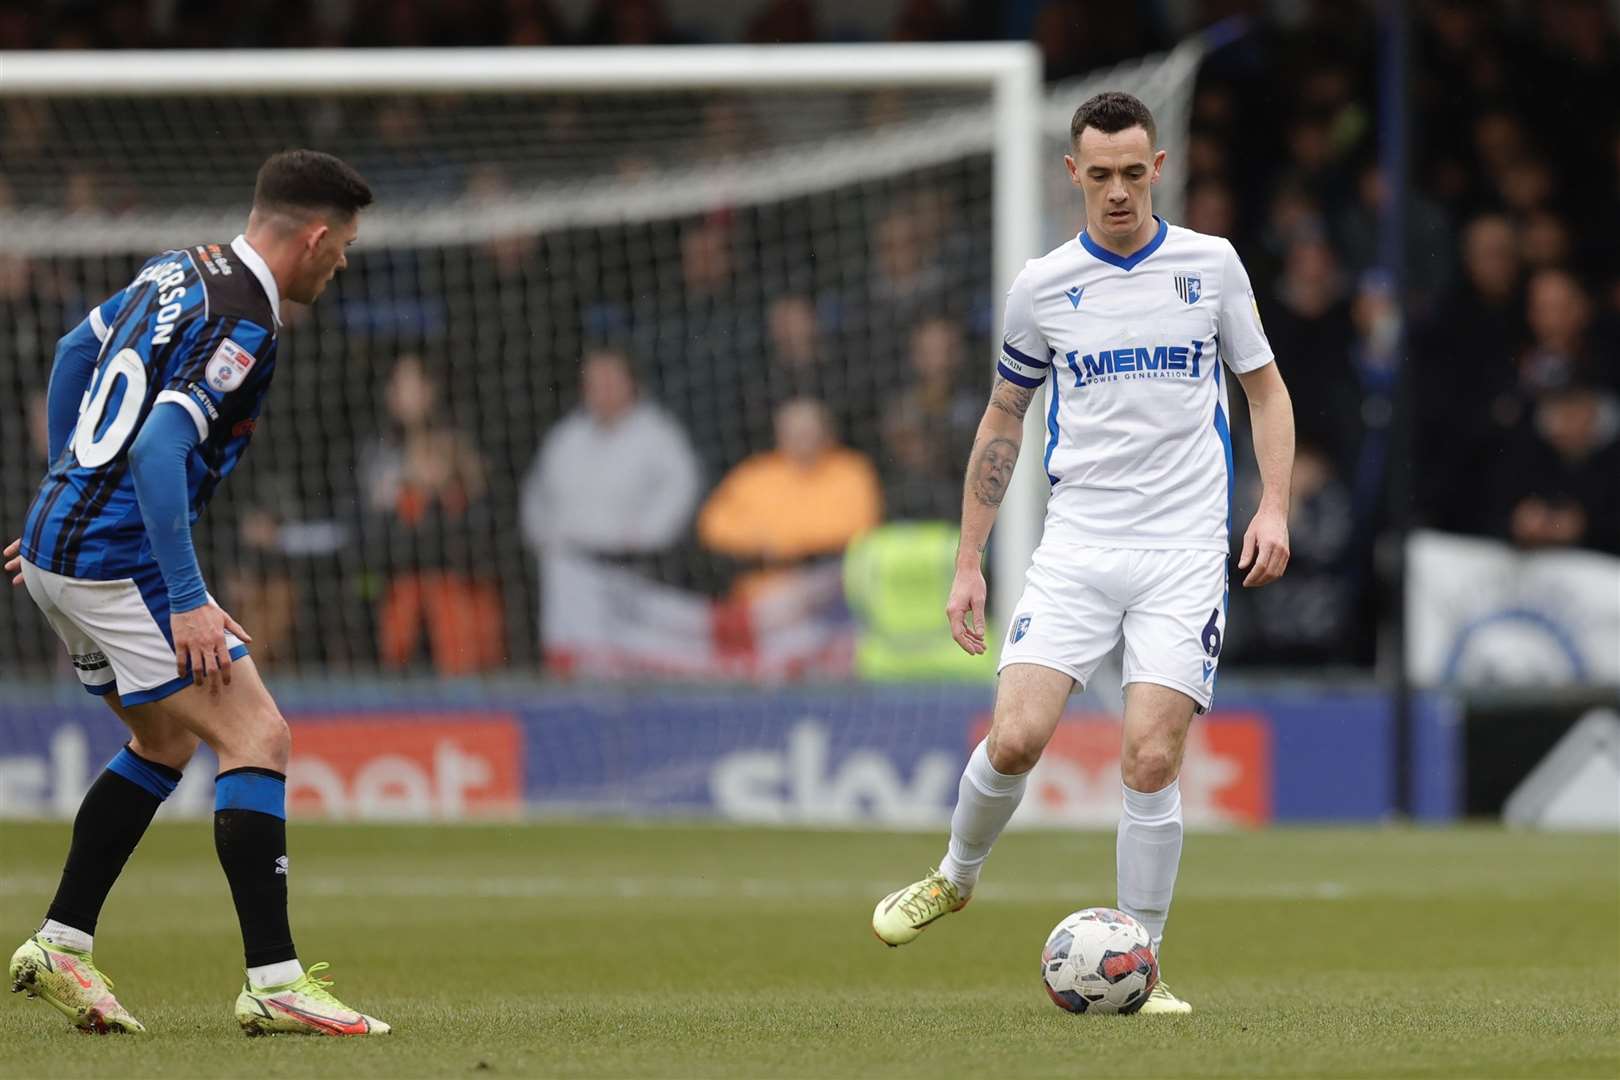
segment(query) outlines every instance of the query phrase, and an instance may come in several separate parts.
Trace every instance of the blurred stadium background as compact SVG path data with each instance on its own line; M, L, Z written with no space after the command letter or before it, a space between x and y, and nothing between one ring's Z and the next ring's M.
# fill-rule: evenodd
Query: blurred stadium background
M0 528L17 528L44 469L42 407L54 341L155 250L236 235L263 155L301 143L352 159L380 194L345 273L314 308L288 313L275 386L253 449L197 530L204 576L254 636L254 656L293 726L293 917L302 956L340 962L343 993L396 1025L386 1045L242 1043L228 1016L238 929L206 839L213 765L201 754L110 901L96 956L155 1034L141 1040L76 1040L43 1009L0 1008L0 1057L74 1075L324 1075L459 1075L1333 1075L1616 1075L1620 1056L1620 120L1620 4L1610 0L715 0L239 0L39 0L0 9ZM1059 161L1072 107L1101 86L1130 88L1153 106L1170 160L1154 206L1173 221L1232 238L1246 262L1299 415L1291 572L1257 595L1235 590L1217 708L1194 726L1181 785L1190 826L1166 964L1199 1011L1164 1038L1051 1010L1034 979L1038 944L1063 912L1110 901L1118 788L1118 676L1100 674L1057 733L1014 833L1003 839L970 914L897 953L866 938L871 901L935 858L963 760L989 720L993 658L957 655L941 617L967 446L989 388L1002 290L1021 261L1071 236L1081 219ZM49 900L80 794L122 739L22 592L0 589L0 922L20 937ZM991 617L1001 623L1040 522L1040 469L1024 465L991 547ZM1246 431L1237 432L1239 521L1258 487ZM745 43L775 52L692 53Z
M1131 89L1154 107L1170 157L1155 208L1173 221L1233 239L1254 277L1264 320L1295 399L1299 439L1288 577L1259 593L1235 591L1217 709L1195 726L1182 785L1190 822L1203 828L1497 818L1555 828L1620 830L1620 4L1609 0L1125 0L748 0L358 0L236 3L228 20L192 0L44 0L0 11L0 450L0 521L20 523L44 467L43 401L54 341L156 249L236 234L258 162L290 144L330 150L358 165L380 196L346 272L318 305L288 317L276 384L254 448L197 529L202 566L215 596L255 635L254 656L296 731L291 795L298 817L429 822L581 817L935 829L946 821L962 761L988 721L994 659L956 656L942 624L963 462L989 387L1002 291L1020 262L1070 237L1082 219L1059 162L1073 106L1102 86ZM121 735L114 719L75 686L62 649L22 592L0 594L0 817L66 819ZM1062 727L1019 818L1028 825L1111 828L1118 810L1118 687L1101 674ZM771 52L660 85L644 77L689 45L813 46L846 76L786 84ZM1039 470L1025 467L992 547L994 621L1039 527ZM1003 88L949 69L954 47L1000 41ZM164 816L206 815L212 771L199 760ZM1246 432L1238 432L1238 518L1246 522L1258 485ZM26 877L6 891L9 912L46 885ZM1598 912L1614 913L1614 873L1597 878ZM1612 842L1582 851L1620 866Z

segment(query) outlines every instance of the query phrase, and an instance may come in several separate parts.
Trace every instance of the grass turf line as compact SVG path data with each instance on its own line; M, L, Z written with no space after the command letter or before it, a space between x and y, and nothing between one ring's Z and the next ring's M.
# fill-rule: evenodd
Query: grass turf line
M1493 829L1297 829L1189 836L1164 956L1169 983L1199 1010L1190 1018L1071 1017L1050 1006L1036 979L1044 935L1071 908L1112 902L1113 834L1016 833L998 845L975 903L899 951L880 947L867 928L872 903L937 860L941 836L609 825L296 827L291 832L293 923L304 961L331 960L340 997L396 1025L388 1040L243 1039L230 1012L241 979L239 937L207 825L155 826L112 895L99 927L97 959L150 1034L121 1040L77 1037L48 1006L8 995L0 1004L0 1061L48 1062L52 1076L540 1076L561 1077L1098 1076L1609 1076L1620 1074L1620 847L1613 838L1522 834ZM0 915L12 949L40 919L66 849L66 826L0 824Z

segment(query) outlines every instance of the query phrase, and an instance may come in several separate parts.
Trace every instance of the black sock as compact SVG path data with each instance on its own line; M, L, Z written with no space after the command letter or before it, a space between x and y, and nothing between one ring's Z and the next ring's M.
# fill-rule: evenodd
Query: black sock
M266 769L247 767L222 772L217 778L214 829L217 854L229 883L243 935L246 967L252 968L296 959L287 912L288 901L285 814L285 775Z
M127 746L111 760L86 794L76 815L69 854L57 891L47 914L47 918L93 935L104 901L163 800L172 792L182 777L180 771L139 757Z

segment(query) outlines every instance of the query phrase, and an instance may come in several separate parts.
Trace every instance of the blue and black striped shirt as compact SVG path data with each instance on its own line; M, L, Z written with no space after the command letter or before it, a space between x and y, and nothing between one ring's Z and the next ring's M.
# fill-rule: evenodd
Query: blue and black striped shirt
M224 477L231 472L250 440L274 370L280 294L268 267L242 236L227 245L211 244L167 251L147 261L128 287L98 306L57 347L57 372L73 363L94 364L72 431L51 432L54 459L24 523L22 555L37 567L75 579L112 580L145 575L156 566L130 471L129 450L157 403L172 402L184 409L196 426L200 442L187 461L186 476L190 521L195 521Z

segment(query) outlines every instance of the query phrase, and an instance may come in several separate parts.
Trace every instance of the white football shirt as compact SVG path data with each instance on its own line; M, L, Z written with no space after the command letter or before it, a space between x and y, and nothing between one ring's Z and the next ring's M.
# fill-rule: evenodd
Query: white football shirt
M1030 260L1009 289L998 373L1020 387L1039 388L1049 377L1044 465L1052 487L1043 542L1127 548L1227 550L1231 515L1232 457L1222 365L1243 374L1273 361L1248 276L1230 242L1156 220L1159 230L1142 249L1123 257L1098 246L1085 232L1043 257Z

